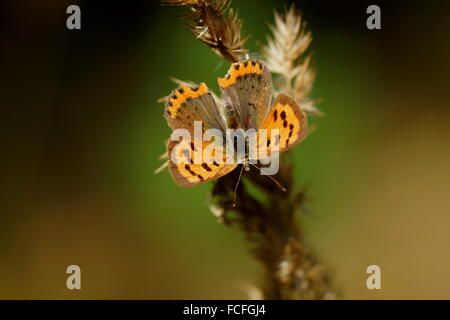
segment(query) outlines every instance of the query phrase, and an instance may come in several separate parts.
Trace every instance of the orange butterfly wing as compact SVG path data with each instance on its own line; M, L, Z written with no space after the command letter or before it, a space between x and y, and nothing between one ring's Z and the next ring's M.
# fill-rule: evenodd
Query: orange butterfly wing
M236 164L226 164L225 151L220 147L216 146L212 146L213 142L197 142L193 140L185 139L179 142L177 141L169 141L168 146L169 166L169 170L173 178L178 185L187 187L194 186L217 179L227 174L236 168ZM215 151L221 154L216 157ZM201 158L201 163L196 160ZM216 150L211 152L212 149Z

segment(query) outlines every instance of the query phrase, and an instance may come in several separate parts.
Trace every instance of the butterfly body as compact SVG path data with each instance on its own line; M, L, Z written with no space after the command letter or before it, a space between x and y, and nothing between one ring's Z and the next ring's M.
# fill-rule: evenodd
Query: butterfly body
M181 186L193 186L216 179L234 170L238 164L242 164L245 170L249 170L251 163L291 148L302 140L307 132L306 115L302 112L293 99L283 94L278 95L272 104L272 80L270 72L264 64L255 60L248 60L232 64L228 73L225 77L218 80L222 95L221 99L215 98L203 82L195 88L183 84L169 96L166 104L165 117L172 130L183 129L190 133L190 138L179 141L170 140L168 144L169 169L175 181ZM225 154L232 149L234 155L230 158L215 158L207 153L210 144ZM196 130L196 123L201 122L201 133L206 134L213 130L216 134L216 138L207 143L198 134ZM192 161L201 158L200 162ZM235 141L241 141L240 145Z

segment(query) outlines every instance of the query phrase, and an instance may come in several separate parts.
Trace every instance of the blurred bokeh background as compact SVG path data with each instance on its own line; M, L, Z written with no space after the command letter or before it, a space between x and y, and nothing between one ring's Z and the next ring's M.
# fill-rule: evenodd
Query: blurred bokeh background
M163 7L155 0L112 1L38 0L1 2L1 99L0 298L79 298L222 299L245 298L248 285L259 285L262 271L249 255L242 234L219 224L207 208L209 185L188 189L177 188L167 172L154 175L170 131L162 116L163 106L155 101L175 88L169 77L205 82L217 91L216 77L223 75L229 67L190 35L174 8ZM328 266L341 298L376 299L450 298L450 169L450 112L449 105L450 10L449 1L378 1L382 11L382 30L370 31L365 27L367 1L296 1L314 36L311 51L319 73L312 96L322 101L318 106L327 116L310 118L316 129L294 152L298 187L309 185L308 213L299 216L309 243ZM247 48L257 53L273 19L273 9L283 10L291 1L233 0L232 5L244 20L244 30L251 35ZM78 264L82 271L82 291L66 290L66 266ZM66 7L78 3L82 11L82 30L66 30ZM382 269L382 291L366 289L366 268L375 263Z

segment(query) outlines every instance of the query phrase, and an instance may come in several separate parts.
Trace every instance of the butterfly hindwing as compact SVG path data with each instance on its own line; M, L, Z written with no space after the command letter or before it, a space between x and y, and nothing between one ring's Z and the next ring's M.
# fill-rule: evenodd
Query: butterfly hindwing
M168 146L169 166L169 170L174 180L181 186L194 186L217 179L232 171L236 168L236 164L226 164L224 150L220 147L214 146L216 151L223 155L218 158L206 148L213 142L201 142L188 139L179 141L169 141ZM202 161L197 162L198 158Z
M222 97L227 115L228 120L227 127L232 129L239 128L246 130L250 128L258 129L262 123L269 110L272 94L272 81L271 74L266 66L261 62L254 60L246 60L248 61L233 63L231 66L227 75L223 78L219 78L218 82L222 92Z
M293 99L284 94L279 94L274 102L272 107L260 129L267 129L267 140L263 141L264 145L260 144L257 150L267 150L271 155L275 152L281 152L291 148L303 140L307 133L307 119L305 113L301 110ZM272 132L273 129L277 129L278 133ZM260 158L262 157L260 152Z

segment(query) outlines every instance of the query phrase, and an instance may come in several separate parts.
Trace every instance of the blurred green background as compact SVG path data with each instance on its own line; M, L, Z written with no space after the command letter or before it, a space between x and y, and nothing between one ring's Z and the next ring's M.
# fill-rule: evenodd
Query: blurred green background
M207 207L210 184L186 190L176 186L167 172L154 175L170 131L162 116L164 106L155 101L175 88L170 76L204 83L217 92L216 79L230 67L190 35L174 8L160 6L159 1L3 1L1 13L1 118L2 132L0 230L0 298L67 298L234 299L245 298L248 286L260 284L262 269L248 254L242 234L217 223ZM314 38L311 48L319 74L312 93L327 116L310 119L317 129L294 151L298 186L309 185L309 214L299 216L309 242L330 269L334 283L342 298L374 299L379 298L450 298L450 207L448 198L450 151L449 99L450 13L448 1L381 1L382 30L372 32L365 27L367 1L342 1L331 4L326 1L305 0L296 2L303 13ZM269 30L274 8L281 10L291 1L234 0L232 5L244 20L244 30L251 35L247 48L256 53ZM66 266L78 264L82 271L82 291L66 290ZM66 30L67 5L80 4L82 12L82 31ZM382 269L382 290L367 290L365 268L374 263Z

